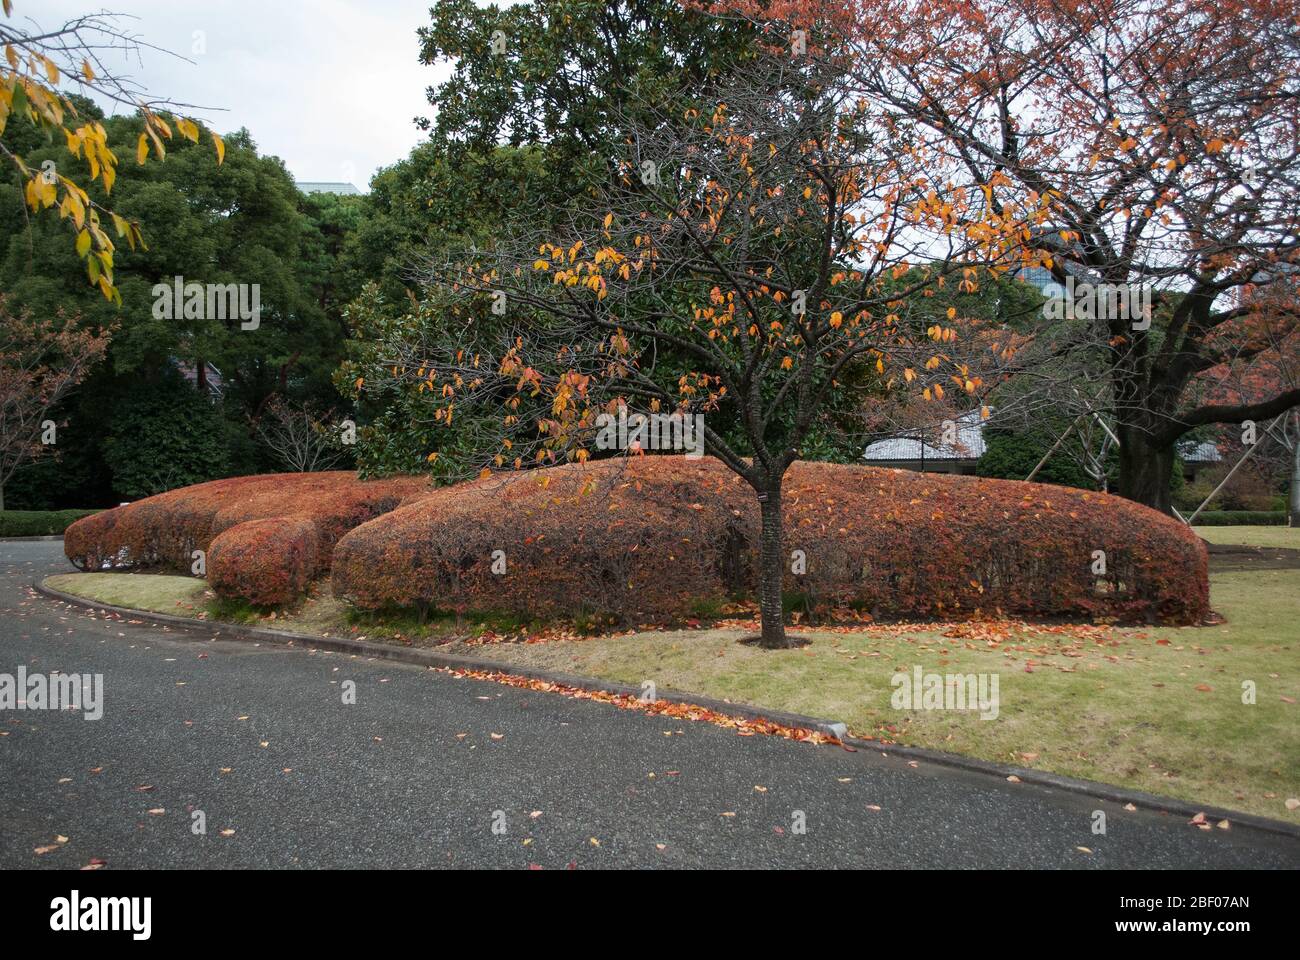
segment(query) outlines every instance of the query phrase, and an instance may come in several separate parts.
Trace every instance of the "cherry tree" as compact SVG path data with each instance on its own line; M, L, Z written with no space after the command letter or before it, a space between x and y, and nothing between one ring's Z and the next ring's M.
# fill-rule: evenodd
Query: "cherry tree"
M572 206L523 211L492 248L428 267L423 327L405 327L384 342L380 361L356 384L359 390L402 384L427 396L433 420L444 425L493 410L496 417L456 452L456 470L483 475L598 456L602 413L703 417L704 449L745 480L761 506L760 580L763 645L785 646L781 589L784 570L782 481L818 417L851 379L883 398L899 390L938 400L958 393L978 405L984 377L956 347L956 308L937 319L914 307L939 282L974 289L977 267L1007 250L1010 200L996 218L946 175L945 161L916 140L911 125L875 110L846 86L847 66L834 49L780 33L755 53L717 94L701 101L690 90L637 110L622 122L625 149L611 183ZM740 440L726 438L711 420L724 408L740 425Z

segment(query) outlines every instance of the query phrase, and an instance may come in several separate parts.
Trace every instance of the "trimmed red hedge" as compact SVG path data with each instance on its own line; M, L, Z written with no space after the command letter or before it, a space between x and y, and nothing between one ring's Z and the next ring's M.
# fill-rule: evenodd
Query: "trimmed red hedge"
M277 517L239 523L214 538L207 553L207 570L209 584L220 596L241 598L255 604L268 606L291 603L303 594L318 570L319 530L312 520L300 517Z
M753 491L716 460L657 456L608 460L503 476L442 490L354 529L339 541L332 566L335 593L369 609L387 605L508 612L523 616L602 614L632 625L690 615L704 603L755 592L759 516ZM806 594L820 606L854 605L881 617L1062 616L1194 623L1209 612L1206 548L1190 529L1170 518L1119 497L1041 484L819 463L796 463L788 473L783 494L787 552L803 550L808 572L800 577L787 571L785 590ZM1106 573L1094 574L1094 551L1105 551ZM504 551L505 574L493 573L493 551Z
M307 521L310 527L292 526L298 537L313 541L294 548L294 556L311 557L305 573L307 581L327 571L334 544L344 533L362 523L431 492L425 477L361 482L353 472L332 472L279 474L232 478L183 488L90 516L71 525L65 533L65 555L81 570L161 567L190 572L193 550L212 552L215 538L251 521L284 518ZM270 560L264 550L253 550L254 543L270 536L270 527L251 530L228 542L227 561L247 550L256 558L255 570L265 571ZM246 574L226 565L218 591L248 588L251 594L225 593L251 600L266 594L252 571ZM296 560L286 563L286 575L292 583L302 578L294 566ZM275 535L276 541L287 546L287 526ZM208 565L211 574L213 559L209 554Z

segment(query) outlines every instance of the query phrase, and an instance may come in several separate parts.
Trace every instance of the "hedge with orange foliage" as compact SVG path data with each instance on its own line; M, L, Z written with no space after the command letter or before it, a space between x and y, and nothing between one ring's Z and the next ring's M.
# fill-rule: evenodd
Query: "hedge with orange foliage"
M706 603L755 594L759 519L754 492L717 460L651 456L616 459L501 476L442 490L354 529L339 541L333 563L334 593L368 609L391 605L465 611L500 611L525 616L605 614L631 626L689 616ZM880 617L1057 616L1194 623L1208 613L1207 555L1203 543L1184 525L1142 506L1114 496L1040 484L818 463L796 463L787 474L783 495L787 552L804 551L806 574L786 573L785 590L805 595L821 608L851 605ZM503 551L505 564L505 573L493 573L494 551ZM1104 551L1105 574L1095 573L1100 555Z
M303 594L319 568L319 542L317 525L304 517L276 517L237 524L215 537L211 543L206 560L209 585L221 596L242 598L258 605L278 605L291 603Z
M298 588L328 570L333 546L344 533L362 523L431 492L426 478L406 478L361 482L352 471L251 476L227 479L183 488L88 517L70 526L65 535L65 554L81 570L160 567L190 572L194 550L207 551L207 571L219 593L260 603L286 603L291 584ZM250 522L283 518L293 523L246 527ZM276 567L275 550L283 550L281 567Z

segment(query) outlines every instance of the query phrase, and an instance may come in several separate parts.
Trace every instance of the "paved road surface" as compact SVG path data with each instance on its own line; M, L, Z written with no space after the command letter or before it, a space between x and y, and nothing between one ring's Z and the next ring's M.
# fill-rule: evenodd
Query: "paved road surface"
M88 722L79 714L27 711L0 714L0 867L79 867L98 857L111 868L190 867L1023 867L1300 867L1300 842L1245 830L1201 832L1177 817L1132 812L1086 797L882 756L737 734L706 723L682 722L407 666L232 641L98 616L34 595L31 580L68 569L59 542L0 542L0 673L103 673L106 705L102 719ZM1097 837L1090 830L1094 808L1107 811L1108 833ZM344 680L356 682L356 705L343 704ZM193 811L206 815L206 835L192 833ZM61 834L68 842L37 856ZM801 810L807 833L794 831Z

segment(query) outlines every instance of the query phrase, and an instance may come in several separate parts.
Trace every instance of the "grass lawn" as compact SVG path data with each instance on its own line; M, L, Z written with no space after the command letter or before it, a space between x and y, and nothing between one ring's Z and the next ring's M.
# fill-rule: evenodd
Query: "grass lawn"
M284 629L444 645L444 650L639 684L650 679L656 686L845 721L853 733L1029 766L1300 823L1300 810L1288 811L1284 802L1300 793L1300 569L1212 573L1212 603L1227 622L1209 627L1032 626L1012 623L888 625L798 629L811 643L799 650L766 651L736 642L754 631L746 628L663 631L522 643L449 640L455 624L359 620L331 597L310 599L296 612L259 622ZM253 612L214 604L201 581L183 577L118 574L72 574L47 580L51 586L108 603L220 619L252 619ZM891 677L919 665L927 673L989 674L999 678L998 718L983 721L976 712L893 708ZM1286 532L1284 528L1212 528L1213 532L1253 537L1253 531ZM1254 683L1256 703L1242 704L1244 680ZM491 631L493 624L466 622L460 633Z
M48 577L44 582L49 587L105 604L184 616L196 616L206 612L208 602L214 596L207 588L206 581L190 577L96 572L71 574Z
M1197 526L1193 528L1197 535L1211 544L1237 544L1249 546L1300 549L1300 528L1281 526L1228 526Z

